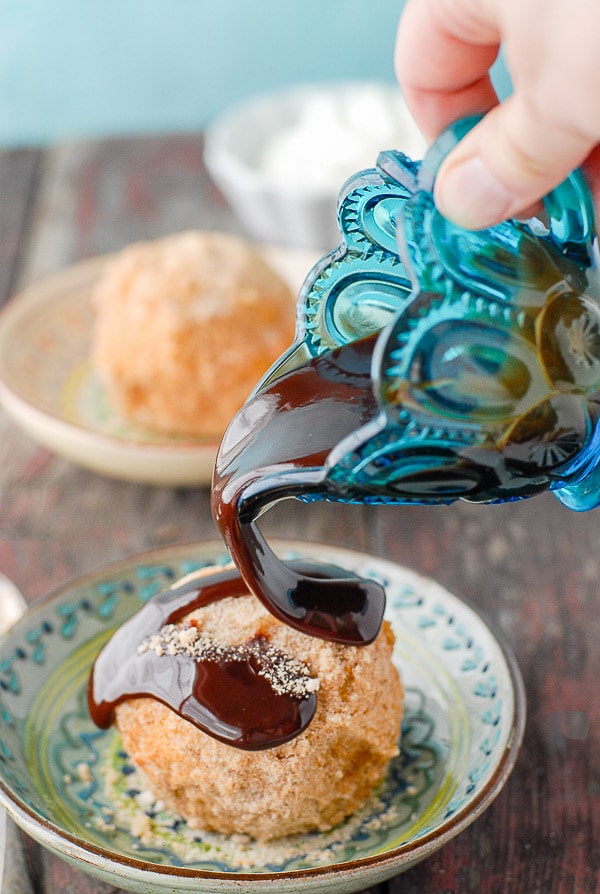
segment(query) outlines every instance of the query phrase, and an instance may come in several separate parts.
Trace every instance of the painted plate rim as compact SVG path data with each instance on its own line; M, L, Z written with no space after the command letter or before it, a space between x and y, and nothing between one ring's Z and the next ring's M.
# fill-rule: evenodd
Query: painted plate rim
M445 599L465 610L487 633L499 651L511 688L513 709L506 744L490 778L473 797L439 825L412 840L383 852L341 862L299 869L267 872L225 872L154 863L112 851L63 829L38 814L13 793L0 768L0 803L23 830L59 856L67 857L94 875L94 857L104 873L113 874L120 866L123 881L152 884L152 875L179 881L191 880L220 882L219 890L227 890L227 881L235 891L241 881L254 888L268 887L277 881L282 884L282 892L299 880L318 883L329 876L335 876L337 889L342 879L353 880L353 886L342 890L358 890L355 876L360 875L363 886L389 878L416 864L444 845L475 821L498 795L511 773L518 756L524 733L526 714L525 689L517 661L504 635L478 609L431 578L389 559L348 548L307 541L277 539L271 542L276 551L300 552L322 560L333 560L343 565L344 560L371 564L374 569L400 572L421 583L422 587L432 587ZM147 550L105 565L74 578L35 602L30 609L0 640L0 654L14 635L38 614L85 586L149 561L160 563L182 559L196 550L203 559L221 560L226 552L222 541L211 540L166 546ZM401 858L411 856L409 863Z

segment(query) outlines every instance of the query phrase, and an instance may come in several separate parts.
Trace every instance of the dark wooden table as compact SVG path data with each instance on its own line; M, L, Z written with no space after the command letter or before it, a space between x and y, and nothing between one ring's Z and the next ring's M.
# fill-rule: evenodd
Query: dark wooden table
M585 894L600 892L600 557L600 512L577 515L546 495L524 503L489 508L460 504L445 508L377 508L283 503L265 517L264 531L363 549L395 560L434 577L481 608L504 631L520 663L528 699L528 719L523 747L515 770L501 794L481 818L429 860L375 890L380 894ZM5 300L27 283L81 259L117 249L138 238L151 238L189 227L238 229L203 169L201 137L185 136L76 143L49 149L0 152L0 293ZM113 481L77 467L39 447L0 414L0 570L13 579L30 602L81 573L154 546L215 537L207 489L156 487ZM26 841L31 873L36 893L97 894L115 890L92 879Z

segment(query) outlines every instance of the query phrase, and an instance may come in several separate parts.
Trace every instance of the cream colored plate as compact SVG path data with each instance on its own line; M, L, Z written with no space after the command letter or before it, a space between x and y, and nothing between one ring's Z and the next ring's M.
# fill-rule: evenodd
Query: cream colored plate
M111 477L160 485L197 485L210 483L217 444L197 440L166 438L134 426L113 412L103 389L90 369L89 354L93 316L89 295L107 259L100 257L77 264L34 284L12 299L0 315L0 402L6 411L33 439L75 463ZM262 249L267 259L297 292L312 265L318 258L313 253L268 247Z

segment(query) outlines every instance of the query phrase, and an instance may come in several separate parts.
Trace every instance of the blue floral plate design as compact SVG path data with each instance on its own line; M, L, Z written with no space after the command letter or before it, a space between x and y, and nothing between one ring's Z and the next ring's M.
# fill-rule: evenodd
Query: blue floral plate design
M431 580L386 560L353 551L312 544L281 541L274 546L283 559L302 556L336 564L385 583L388 595L387 615L396 635L395 656L407 692L400 755L390 766L388 777L363 810L332 832L298 836L268 845L189 829L182 819L169 813L146 792L115 731L99 731L87 713L86 690L89 671L97 651L115 629L150 597L178 577L204 565L225 563L228 559L220 542L167 547L111 565L69 584L35 605L0 643L0 801L26 833L79 868L111 884L135 892L226 892L238 890L280 892L354 892L400 873L433 853L477 818L499 792L513 768L521 742L525 718L525 700L519 671L509 649L473 609Z

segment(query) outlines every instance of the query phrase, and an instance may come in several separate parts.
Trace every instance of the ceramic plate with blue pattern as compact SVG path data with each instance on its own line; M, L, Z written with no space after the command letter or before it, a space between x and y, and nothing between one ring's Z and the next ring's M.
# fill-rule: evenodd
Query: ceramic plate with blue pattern
M399 757L391 763L387 778L364 808L332 832L298 836L264 846L245 838L206 834L190 829L180 817L168 813L145 788L114 730L98 731L87 714L86 682L95 655L114 629L157 592L192 569L229 560L219 542L165 548L114 564L73 582L35 605L0 644L0 800L19 825L40 843L92 875L124 889L139 892L225 892L236 890L280 892L355 892L401 872L430 855L476 819L498 793L513 768L522 738L525 710L522 681L510 650L473 609L431 580L391 562L357 552L308 543L278 542L275 549L283 558L306 557L335 564L385 583L388 597L387 615L396 635L395 659L407 691Z

